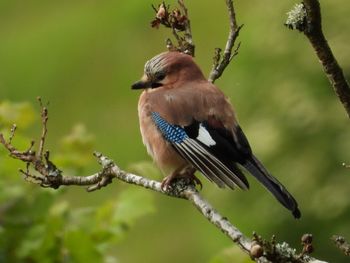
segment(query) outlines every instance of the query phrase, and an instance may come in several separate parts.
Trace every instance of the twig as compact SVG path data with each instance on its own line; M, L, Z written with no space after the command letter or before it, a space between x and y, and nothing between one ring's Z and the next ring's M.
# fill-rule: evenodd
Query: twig
M45 141L46 136L47 132L48 111L47 107L44 106L40 97L37 98L41 107L41 111L42 127L42 133L40 138L40 142L38 152L38 156L41 160L42 158Z
M170 5L166 5L164 1L156 8L153 4L152 7L156 14L154 19L150 22L152 27L157 28L161 25L171 29L173 35L178 43L177 46L172 43L170 39L167 39L166 44L168 50L182 52L194 56L195 52L195 46L192 35L190 22L188 12L183 0L178 0L179 9L177 8L170 10Z
M16 124L13 124L11 130L10 131L9 144L13 143L12 142L12 140L15 134L15 132L17 128Z
M221 50L216 48L214 57L213 66L211 72L210 72L208 80L213 83L220 77L233 58L235 56L238 54L238 50L240 46L240 42L237 46L233 52L232 51L236 40L243 25L238 26L236 21L236 17L234 8L233 4L233 0L226 0L226 3L229 15L230 25L230 29L224 52L220 62L221 53L220 55Z
M323 67L323 69L333 88L337 96L343 105L350 119L350 90L349 85L344 75L342 70L332 52L322 31L321 14L320 5L318 0L304 0L302 4L296 5L288 14L289 16L286 24L289 28L301 30L309 40L315 51Z
M41 107L41 113L42 131L40 139L40 143L38 149L38 155L32 149L34 145L34 141L31 141L29 148L25 151L21 151L17 149L12 145L12 141L15 135L16 125L11 128L11 132L8 141L4 137L0 132L0 142L8 151L11 157L18 159L26 163L26 170L18 170L25 176L25 180L39 185L42 187L56 189L63 185L85 185L89 186L88 191L96 190L107 185L112 182L112 177L105 173L98 173L87 177L63 176L61 170L57 168L55 164L50 159L49 151L44 151L45 142L47 134L48 111L46 106L45 108L40 98L37 98ZM32 168L38 173L36 174L31 173L30 168Z
M184 3L184 0L178 0L178 3L186 18L184 22L185 24L185 30L184 39L186 44L185 53L190 54L188 55L194 56L195 54L195 46L193 40L191 26L189 17L188 10Z

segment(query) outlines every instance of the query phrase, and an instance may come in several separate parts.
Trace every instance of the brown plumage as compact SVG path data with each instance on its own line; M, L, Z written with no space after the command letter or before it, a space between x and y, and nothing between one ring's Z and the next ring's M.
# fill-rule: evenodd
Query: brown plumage
M221 90L211 83L207 81L202 72L190 56L176 52L166 52L158 55L146 62L144 74L141 80L133 85L132 89L144 89L140 97L138 108L142 138L147 150L161 169L167 176L163 182L163 186L167 187L176 176L189 176L197 182L199 181L194 175L195 170L199 170L210 180L214 182L220 187L228 186L232 188L238 186L243 189L249 188L248 182L238 166L242 166L261 182L285 207L292 211L294 217L301 217L296 201L283 186L273 177L268 172L252 153L250 146L236 119L232 106Z

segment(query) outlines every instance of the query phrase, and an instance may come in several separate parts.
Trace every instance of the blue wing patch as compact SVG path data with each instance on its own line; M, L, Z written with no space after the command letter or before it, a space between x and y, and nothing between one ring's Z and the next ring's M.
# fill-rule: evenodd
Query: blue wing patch
M182 143L186 138L187 140L188 136L183 128L177 125L173 125L169 123L165 120L156 112L152 112L152 118L156 125L163 135L167 141L168 141L172 143Z
M180 155L197 169L203 173L209 180L215 182L219 187L223 187L226 185L233 189L236 185L246 190L248 187L248 183L243 174L234 163L226 165L220 160L220 156L216 157L214 152L211 152L211 146L215 147L216 143L203 123L195 122L191 126L183 127L169 123L156 112L152 112L151 115L153 121L164 137L169 142L170 142Z

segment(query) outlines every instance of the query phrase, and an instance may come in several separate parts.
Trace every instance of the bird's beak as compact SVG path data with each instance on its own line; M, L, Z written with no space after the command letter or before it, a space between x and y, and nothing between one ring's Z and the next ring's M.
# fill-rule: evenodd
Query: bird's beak
M151 82L146 82L141 80L139 81L138 81L133 84L132 84L131 88L134 89L145 89L151 87Z
M133 84L132 84L131 88L134 89L143 89L150 88L152 84L152 82L147 78L148 77L144 75L141 79L141 80L138 81Z

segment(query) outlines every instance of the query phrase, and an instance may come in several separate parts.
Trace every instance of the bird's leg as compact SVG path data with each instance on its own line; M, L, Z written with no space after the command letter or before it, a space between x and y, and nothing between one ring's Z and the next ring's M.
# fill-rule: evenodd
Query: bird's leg
M180 167L178 168L169 175L163 179L162 183L161 184L161 188L165 190L169 187L176 178L188 178L192 184L193 183L195 185L199 185L202 190L202 184L201 182L194 174L196 170L194 167L190 166L186 166L184 167Z
M161 187L162 190L166 190L171 184L175 178L180 177L181 173L180 172L185 168L181 166L181 167L178 168L171 173L171 174L167 176L162 180Z

